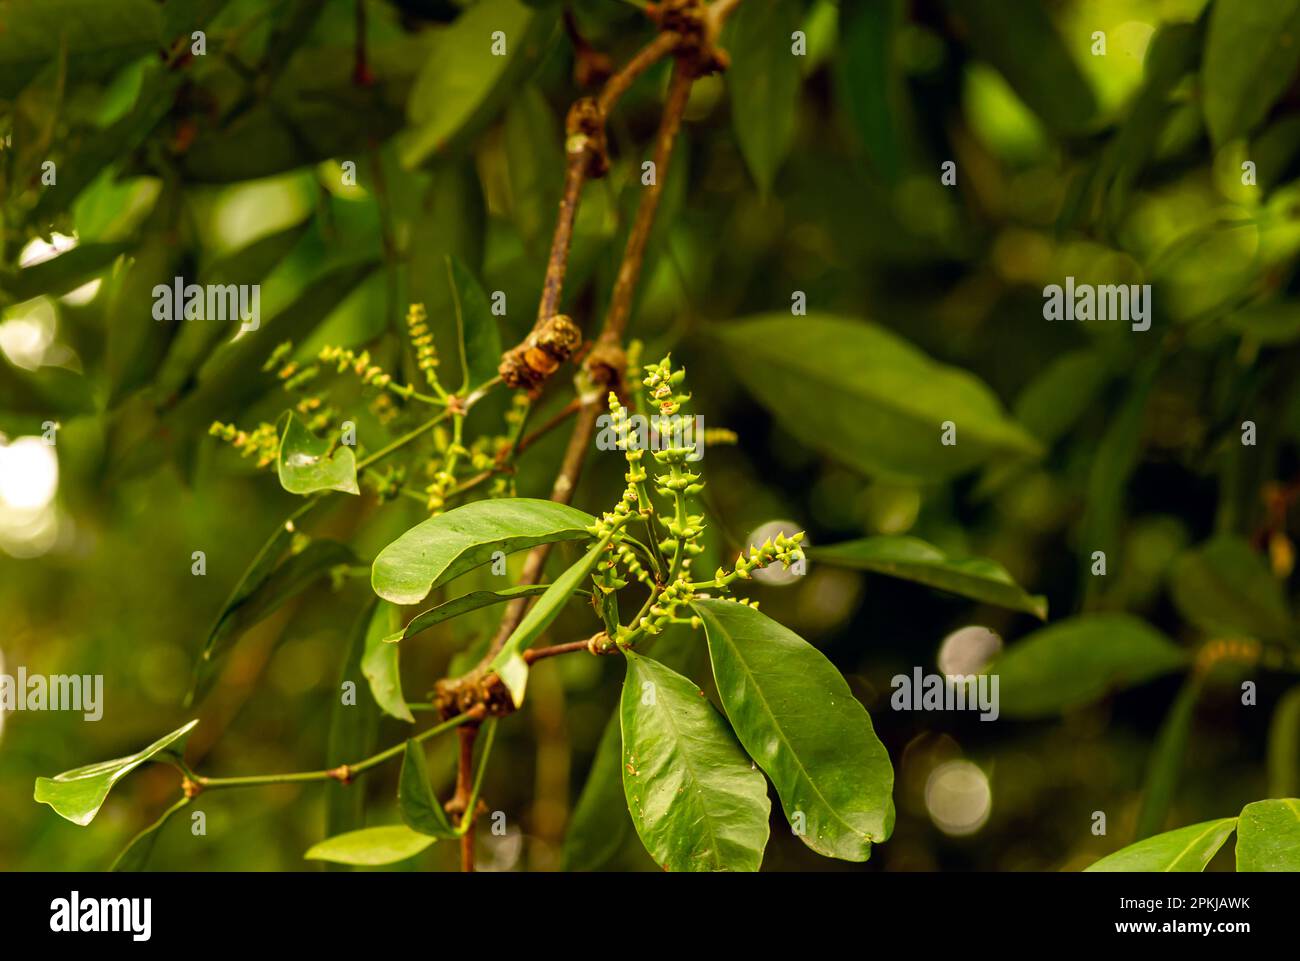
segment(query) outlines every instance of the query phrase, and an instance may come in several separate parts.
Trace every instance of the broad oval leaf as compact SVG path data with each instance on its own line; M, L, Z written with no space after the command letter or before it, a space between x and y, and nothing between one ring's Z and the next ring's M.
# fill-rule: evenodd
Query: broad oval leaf
M1249 131L1266 116L1274 103L1290 84L1300 60L1300 0L1273 0L1265 3L1215 2L1210 10L1203 67L1202 98L1206 121L1214 143L1220 145Z
M595 567L609 545L611 535L607 535L590 548L588 552L550 585L507 639L488 667L498 674L509 690L516 707L523 703L528 674L528 666L522 654L545 630Z
M292 411L285 411L278 423L279 451L277 459L277 469L280 482L285 491L296 494L309 494L324 490L333 490L354 494L360 493L357 481L355 455L351 447L316 437L300 422Z
M1291 616L1281 587L1271 574L1264 559L1240 538L1221 536L1181 555L1171 570L1170 590L1175 604L1186 619L1202 630L1214 634L1245 634L1258 639L1278 639L1287 637L1292 631Z
M1007 650L985 672L999 678L1001 711L1004 715L1023 718L1042 717L1097 700L1114 688L1128 687L1187 666L1190 654L1140 619L1125 613L1080 615L1037 630Z
M465 11L452 25L439 31L411 91L406 110L411 128L401 147L401 160L410 169L442 150L462 133L475 129L498 106L517 80L535 63L555 21L552 15L541 13L516 0L482 0Z
M517 599L540 595L549 589L549 584L535 585L520 585L496 591L474 591L443 603L416 616L402 630L394 632L383 639L390 644L404 640L447 620L480 608Z
M971 373L937 363L891 332L870 323L823 315L794 318L775 313L714 328L739 379L790 432L816 450L874 476L909 480L953 477L995 456L1034 457L1041 452L1038 442L1009 417L993 392ZM944 422L956 424L956 445L942 444Z
M746 163L763 194L769 193L776 174L789 150L796 126L796 107L801 81L800 58L793 53L791 35L801 24L800 6L784 0L747 0L737 10L727 25L723 43L731 55L731 64L726 74L736 138Z
M1156 835L1128 846L1092 864L1084 871L1091 872L1201 872L1221 847L1237 825L1238 819L1234 817L1205 822Z
M169 749L174 753L183 750L184 738L199 722L195 719L161 738L135 754L78 768L59 774L52 778L36 778L34 797L36 801L48 804L61 816L79 825L87 825L95 817L114 784L137 767Z
M704 623L714 675L723 707L744 747L774 783L787 816L802 841L822 855L853 861L868 860L872 844L886 841L894 827L893 772L888 753L875 735L868 712L853 696L844 678L825 656L793 632L745 604L707 598L691 603Z
M426 759L421 745L413 739L408 739L399 780L398 799L400 814L406 825L421 834L444 839L453 839L459 836L450 823L443 807L431 789Z
M113 862L110 868L111 872L133 872L145 870L157 840L157 835L174 814L189 804L192 799L184 796L164 812L158 819L135 836Z
M396 604L416 604L425 598L431 590L478 566L490 562L494 552L511 553L543 544L589 537L587 528L596 522L593 517L574 508L542 499L515 498L475 501L429 519L408 530L379 553L372 566L372 586L378 595Z
M434 837L418 832L404 825L390 825L363 829L331 837L311 847L304 855L304 859L326 861L340 864L374 866L397 863L414 856L436 842Z
M376 604L367 627L360 666L375 701L384 712L398 719L414 724L414 719L403 695L400 672L400 647L385 642L398 623L398 609L387 602L381 601Z
M845 543L810 549L806 552L810 560L903 578L979 601L1032 614L1041 619L1047 619L1047 601L1042 595L1028 595L1002 566L991 560L979 558L954 560L932 545L917 538L905 536L874 536Z
M620 704L622 740L622 779L628 809L643 844L659 866L672 871L758 871L768 838L770 805L763 775L755 770L722 717L693 682L649 658L627 651L627 671Z
M1236 862L1238 872L1300 872L1300 799L1284 798L1259 801L1246 805L1239 814Z

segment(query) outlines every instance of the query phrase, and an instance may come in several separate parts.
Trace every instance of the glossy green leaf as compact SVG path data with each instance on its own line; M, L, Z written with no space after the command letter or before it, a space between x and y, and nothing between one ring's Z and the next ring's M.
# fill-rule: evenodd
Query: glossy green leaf
M1270 797L1279 798L1300 795L1300 685L1288 690L1278 702L1271 719L1268 740L1268 780Z
M436 839L403 825L390 825L362 829L329 838L311 847L304 855L304 859L325 861L342 864L372 866L392 864L409 859L432 845Z
M402 630L394 632L383 639L391 644L404 640L447 620L480 608L521 598L536 596L546 592L550 584L516 586L497 591L475 591L450 600L416 616Z
M41 0L31 3L6 3L3 12L3 28L0 32L0 97L11 98L44 68L53 65L59 58L61 49L67 50L68 80L90 80L105 77L115 69L137 58L154 52L160 40L162 24L159 5L149 0Z
M1300 798L1284 798L1259 801L1246 805L1240 812L1237 829L1236 865L1239 872L1300 872Z
M135 754L70 770L51 778L36 778L34 797L36 801L48 804L61 816L79 825L87 825L95 817L113 786L123 777L139 766L166 751L177 753L183 750L185 736L199 723L196 719L170 733Z
M360 493L357 481L355 454L351 447L326 438L317 438L297 418L292 411L286 411L278 420L279 451L277 459L277 470L281 485L285 490L295 494L309 494L324 490L334 490L354 494Z
M906 480L950 478L992 458L1033 456L1041 452L1038 443L1008 416L996 396L972 374L936 363L896 335L870 323L814 314L805 317L771 314L714 328L739 379L789 432L816 450L870 474ZM957 444L946 447L941 441L944 422L955 423Z
M1278 639L1288 637L1293 631L1290 613L1279 582L1273 577L1264 558L1238 537L1220 536L1180 556L1171 570L1170 589L1175 605L1188 621L1209 634L1244 634L1257 639Z
M412 89L407 106L410 128L401 148L402 163L408 167L416 167L464 133L475 129L498 107L517 81L534 65L555 22L552 16L534 11L517 0L483 0L466 10L453 24L439 32ZM493 55L494 33L499 31L504 35L505 55Z
M1077 133L1088 128L1097 110L1094 94L1053 22L1046 6L1032 2L986 2L982 0L948 0L948 5L956 16L971 46L1004 76L1019 97L1049 129L1063 134Z
M1201 872L1237 826L1238 819L1234 817L1204 822L1156 835L1128 846L1094 863L1084 870L1090 872Z
M595 871L604 868L623 847L633 826L629 816L622 781L622 741L620 712L614 711L605 726L585 782L569 821L562 849L561 871Z
M555 580L533 605L490 663L489 668L496 672L509 690L516 707L522 704L528 677L528 666L523 657L523 652L529 648L552 622L602 558L610 541L610 535L606 535L590 548L587 553Z
M1029 613L1046 620L1047 604L1045 597L1028 594L1014 582L1006 570L994 561L980 558L954 560L929 543L914 537L882 535L808 550L806 555L813 561L879 573L913 581L979 601Z
M894 828L893 771L887 751L875 735L868 712L853 696L843 677L826 657L796 634L747 605L731 601L711 599L691 602L704 624L714 675L722 705L743 746L774 783L787 817L803 842L822 855L853 861L867 861L873 843L885 842Z
M1142 620L1126 613L1101 613L1076 616L1039 629L1008 648L986 671L999 677L1001 714L1022 718L1047 716L1099 699L1112 690L1132 686L1188 666L1191 656Z
M516 498L475 501L431 518L408 530L379 553L372 566L372 586L378 595L397 604L418 604L435 588L476 567L489 563L497 551L508 554L543 544L589 537L587 529L596 519L572 507L540 499Z
M110 868L111 872L135 872L145 870L156 843L158 834L175 813L188 806L192 799L184 796L164 812L158 819L135 836L113 862Z
M1217 145L1249 132L1266 116L1274 103L1291 83L1300 60L1300 0L1272 0L1263 3L1215 2L1210 11L1203 66L1202 99L1205 116L1213 141Z
M413 724L414 720L403 694L400 671L400 648L384 641L399 623L397 607L381 600L375 608L366 632L361 667L375 701L386 714Z
M412 738L406 741L405 755L399 779L398 800L401 817L408 827L423 834L436 838L453 839L458 836L447 817L444 808L432 791L426 760L422 746Z
M464 376L461 392L467 394L497 377L502 350L496 319L492 313L485 293L473 275L458 258L448 255L447 263L461 353L461 366Z
M903 160L904 103L901 65L898 59L898 41L904 17L904 4L899 0L883 0L874 3L840 4L839 25L841 53L839 61L839 82L851 116L876 170L889 182L897 181Z
M1201 680L1199 675L1193 675L1186 681L1164 719L1148 762L1135 835L1138 840L1154 835L1165 825L1185 760L1195 706L1201 692Z
M731 64L726 74L733 124L742 155L752 175L764 194L769 193L776 175L790 148L796 125L796 107L801 83L800 60L792 51L792 33L800 27L801 13L798 5L781 0L747 0L734 13L727 25L723 41L731 56Z
M627 672L620 705L622 741L622 777L627 807L640 838L658 865L669 871L758 871L768 838L770 806L764 777L751 764L724 720L694 683L650 658L627 651Z

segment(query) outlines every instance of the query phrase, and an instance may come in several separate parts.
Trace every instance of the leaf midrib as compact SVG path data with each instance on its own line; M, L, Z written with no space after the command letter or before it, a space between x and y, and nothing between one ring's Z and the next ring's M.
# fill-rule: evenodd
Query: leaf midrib
M737 662L742 665L745 677L749 679L758 699L771 719L774 727L790 754L794 759L804 779L834 818L847 827L852 834L865 837L869 844L875 844L875 839L871 834L862 831L844 818L825 796L798 755L777 719L761 689L756 683L752 683L754 676L748 665L740 655L740 647L732 642L731 633L723 629L723 634L735 652Z

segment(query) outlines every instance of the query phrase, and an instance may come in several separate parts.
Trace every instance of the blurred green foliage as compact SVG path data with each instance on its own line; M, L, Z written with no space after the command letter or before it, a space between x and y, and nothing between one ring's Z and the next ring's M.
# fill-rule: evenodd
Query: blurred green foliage
M866 870L1080 868L1144 835L1226 816L1257 799L1295 793L1298 776L1293 554L1300 486L1300 94L1300 4L1193 0L882 0L744 0L723 36L732 70L695 84L651 242L629 334L688 367L698 412L740 438L707 454L710 570L772 520L807 530L813 546L906 533L949 558L986 557L1049 607L1049 626L1021 613L813 559L804 578L753 587L766 612L816 644L845 674L893 759L897 826ZM0 6L0 292L0 432L0 652L5 670L105 675L104 720L64 712L0 714L0 868L100 869L175 800L176 771L146 764L110 796L93 828L78 828L31 799L34 778L133 751L198 716L187 757L210 775L318 769L400 741L408 727L389 716L346 727L331 721L340 678L359 679L371 594L367 576L312 577L279 607L232 627L230 658L192 713L182 706L209 630L265 542L301 504L270 476L207 435L210 422L273 423L292 402L262 365L282 340L305 365L326 345L359 351L415 386L421 371L405 337L407 304L424 303L447 385L461 383L451 258L506 303L499 343L514 344L531 328L563 174L563 111L580 94L562 6L590 45L622 64L654 31L631 1L13 0ZM580 793L619 696L616 658L563 657L535 666L524 711L501 725L483 796L508 815L509 834L480 841L482 868L652 867L621 812ZM150 865L164 869L297 869L311 844L353 826L396 823L395 767L351 785L286 785L200 796L208 835L191 837L183 815L160 837ZM611 173L583 189L563 307L592 336L608 303L668 78L663 64L639 79L610 120ZM935 668L944 636L976 623L1005 638L1007 671L1044 679L1035 701L999 719L889 710L891 676ZM370 495L327 499L311 528L364 564L428 512L409 497L381 505ZM237 338L238 323L155 321L149 291L177 275L206 284L260 284L263 330ZM1069 276L1082 284L1152 284L1153 325L1043 319L1043 290ZM501 609L487 606L436 626L400 651L408 698L420 698L463 650L492 633ZM513 481L520 495L546 497L565 445L559 430L533 445ZM622 458L591 457L573 504L598 514L621 490ZM396 437L358 381L338 378L332 399L366 437ZM774 828L766 869L843 868ZM650 653L703 683L704 646L672 631ZM974 761L991 803L961 823L964 802L957 761ZM56 421L57 487L42 482L31 445ZM429 757L434 786L449 794L455 739L441 739ZM612 819L562 851L568 820L584 806ZM538 401L537 424L558 412L572 394L566 367ZM471 421L476 432L498 432L508 401L492 396ZM550 631L557 641L590 634L590 615L572 609ZM454 844L436 844L403 868L455 866ZM955 410L957 448L938 446L945 409ZM506 56L482 55L495 29L507 31ZM477 571L457 594L500 585ZM575 545L558 546L554 570L580 557ZM1210 865L1231 867L1230 845Z

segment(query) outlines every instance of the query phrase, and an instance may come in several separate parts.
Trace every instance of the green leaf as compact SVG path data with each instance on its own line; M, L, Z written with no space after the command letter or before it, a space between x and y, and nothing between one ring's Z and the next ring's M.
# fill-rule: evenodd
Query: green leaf
M408 530L379 553L372 566L372 586L378 595L397 604L414 604L423 600L430 591L476 567L489 563L497 551L507 554L544 544L589 537L587 529L596 519L572 507L540 499L514 498L476 501L431 518Z
M853 696L845 680L826 657L793 632L750 607L737 602L711 599L691 602L704 624L714 675L722 705L744 747L774 783L788 819L803 842L822 855L856 862L868 860L872 844L886 841L894 827L893 772L887 751L877 738L867 711Z
M958 17L972 48L1003 75L1019 97L1050 129L1059 134L1078 133L1088 128L1097 110L1094 94L1052 21L1047 8L1034 2L1007 3L982 0L948 0L948 5Z
M1238 872L1300 872L1300 799L1285 798L1259 801L1246 805L1239 814L1236 862Z
M209 635L196 668L193 698L202 696L214 678L219 660L245 631L270 615L285 603L305 590L334 567L354 563L356 558L347 546L333 540L313 540L300 550L291 552L280 563L274 564L282 546L293 541L293 533L276 531L223 608ZM254 581L268 566L270 571Z
M1201 872L1237 826L1238 819L1234 817L1205 822L1160 834L1128 846L1092 864L1084 871L1091 872Z
M459 338L461 365L464 375L461 393L465 395L497 377L502 350L499 332L485 293L473 275L458 258L448 255L447 265Z
M536 62L555 22L551 15L539 14L516 0L482 0L464 12L451 26L439 31L410 94L407 109L410 127L401 148L402 164L413 169L462 135L474 131L493 114L516 84ZM504 33L505 54L493 55L494 32Z
M1049 363L1033 378L1016 399L1013 410L1019 422L1032 434L1046 445L1051 444L1061 437L1090 409L1111 375L1110 365L1104 354L1091 350L1079 350L1064 354Z
M1268 780L1270 797L1279 798L1300 794L1300 685L1287 691L1279 701L1271 719L1268 740Z
M362 672L361 663L377 599L372 598L364 606L350 631L350 640L338 683L331 693L331 706L327 744L327 766L333 768L343 764L351 764L372 754L375 750L382 713L369 691L369 686ZM332 782L324 788L327 792L326 832L331 836L359 828L364 822L365 793L345 784ZM350 683L353 698L345 698L345 685Z
M1165 718L1149 759L1135 834L1138 840L1154 835L1165 824L1184 763L1194 710L1201 691L1200 675L1192 675L1184 684Z
M37 3L5 3L3 28L0 32L0 97L10 99L44 68L58 62L61 50L66 50L69 82L104 78L118 67L156 50L161 34L161 18L158 4L147 0L40 0Z
M400 671L400 648L384 641L398 624L398 609L387 602L380 601L375 608L366 632L361 667L375 701L386 714L414 724L414 718L409 709L402 691Z
M113 786L123 777L142 764L163 752L178 753L183 750L185 736L199 723L196 718L135 754L74 769L49 778L36 778L34 796L36 801L48 804L61 816L79 825L86 826L95 817Z
M375 866L397 863L412 857L429 847L437 839L413 830L405 825L391 825L361 829L329 838L311 847L304 855L304 859L328 861L341 864Z
M459 836L448 820L445 810L431 790L427 763L422 746L413 739L407 739L405 753L399 780L398 799L401 816L407 826L423 835L444 839L453 839Z
M277 469L280 482L285 491L296 494L309 494L324 490L334 490L359 495L354 451L348 446L314 436L297 418L292 411L286 411L279 420L277 427L279 442Z
M996 456L1034 456L1041 452L1038 442L1010 418L989 388L968 372L938 364L895 335L873 324L813 313L805 317L771 314L714 328L739 379L794 436L823 453L867 473L901 480L938 479L954 476ZM956 445L942 445L942 425L949 420L956 425Z
M807 550L809 559L833 565L875 572L913 581L979 601L1029 613L1045 621L1047 614L1047 602L1043 596L1028 594L1014 582L1005 569L994 561L980 558L953 560L931 544L917 538L904 536L874 536L863 539Z
M669 871L758 871L768 838L770 806L763 776L755 770L722 717L693 682L652 659L627 651L627 671L620 704L622 743L622 777L627 806L642 842L657 864Z
M278 76L279 62L270 59L258 79L271 84L267 96L247 99L220 124L204 125L180 162L187 181L201 183L228 183L270 176L333 158L355 157L388 140L404 126L403 106L430 45L421 36L397 36L369 44L367 64L375 79L365 87L354 82L355 52L353 46L335 43L308 46L296 52Z
M1261 345L1289 344L1300 338L1300 305L1293 302L1251 305L1228 315L1224 322L1228 328L1244 335Z
M904 108L902 76L897 53L899 32L903 21L903 4L897 0L862 4L841 4L839 11L840 48L839 81L852 118L876 169L889 183L897 180L903 161L903 114Z
M505 114L504 125L505 149L510 188L512 217L526 248L534 259L544 262L549 249L555 214L564 177L565 158L560 126L551 107L536 86L530 84L512 98Z
M490 669L496 672L509 690L516 707L523 703L528 674L528 666L523 657L523 652L542 634L589 575L607 549L612 535L606 535L589 549L587 553L553 582L530 609L489 665Z
M1281 586L1273 577L1265 560L1242 539L1223 534L1184 554L1176 560L1171 570L1170 587L1172 597L1181 614L1191 623L1209 634L1244 634L1257 639L1279 639L1288 637L1292 631L1291 617Z
M474 591L439 605L416 616L400 631L395 632L384 638L389 644L405 640L440 623L476 609L513 600L517 598L534 596L544 593L550 585L524 585L507 588L500 591Z
M748 0L737 9L726 28L723 45L731 53L731 64L726 74L734 129L745 162L764 195L770 192L775 176L788 152L795 132L796 108L801 83L800 60L792 53L792 33L800 27L801 11L797 5L784 0Z
M561 864L561 871L595 871L604 868L622 849L632 826L624 794L622 779L622 749L620 712L615 711L611 716L604 729L583 788L574 807L563 844Z
M1037 630L1007 650L985 672L999 677L1001 714L1023 718L1047 716L1099 699L1112 689L1127 687L1188 666L1189 654L1139 618L1118 613L1080 615Z
M1291 83L1300 60L1300 0L1273 0L1267 3L1215 2L1210 12L1203 66L1202 99L1208 128L1216 146L1249 132L1265 117L1278 98Z
M158 819L135 836L114 861L110 868L111 872L130 872L143 871L146 867L157 840L158 833L174 814L189 804L192 799L184 796L165 811Z

